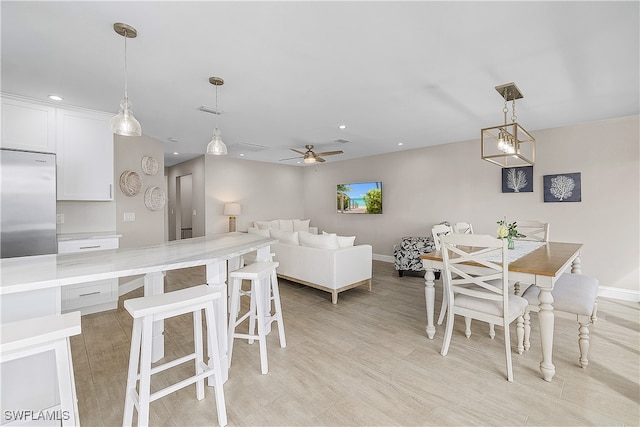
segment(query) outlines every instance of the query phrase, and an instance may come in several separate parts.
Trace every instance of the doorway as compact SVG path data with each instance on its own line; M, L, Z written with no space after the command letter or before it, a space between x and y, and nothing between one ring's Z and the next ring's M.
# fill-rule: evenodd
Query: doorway
M193 191L192 174L180 176L176 177L176 239L185 239L193 237L193 226L192 222L193 212Z

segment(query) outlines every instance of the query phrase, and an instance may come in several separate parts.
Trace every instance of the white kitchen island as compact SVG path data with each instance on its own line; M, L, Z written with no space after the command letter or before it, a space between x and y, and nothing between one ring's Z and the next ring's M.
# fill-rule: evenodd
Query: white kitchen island
M229 233L175 241L148 247L113 249L95 252L46 255L0 259L0 294L1 322L6 323L36 317L61 313L61 287L92 281L144 274L144 295L151 295L164 292L164 275L166 271L197 266L206 266L206 282L221 292L223 297L216 302L216 318L223 379L228 378L227 339L227 296L226 282L228 269L237 269L241 255L257 250L258 259L270 256L270 246L279 242L275 239L246 233ZM45 408L57 404L57 396L38 396L35 402L31 400L35 384L45 389L55 390L55 376L47 372L53 369L47 360L21 365L18 360L2 364L2 409L17 406L21 409ZM158 321L154 328L154 361L162 358L164 353L163 324ZM40 371L33 373L33 365L41 367Z

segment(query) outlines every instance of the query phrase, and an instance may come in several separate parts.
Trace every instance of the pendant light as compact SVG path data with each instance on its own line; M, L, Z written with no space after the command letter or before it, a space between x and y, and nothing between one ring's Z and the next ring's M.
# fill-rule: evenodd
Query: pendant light
M124 37L124 63L125 79L124 98L120 104L120 110L118 114L111 119L110 124L112 131L116 134L124 136L141 136L141 126L134 116L128 98L127 71L127 57L126 44L127 38L134 38L138 35L136 29L124 23L115 23L113 26L115 32Z
M224 80L219 77L210 77L209 80L210 83L215 86L216 90L216 103L215 107L216 123L216 127L213 133L213 136L211 140L208 144L206 149L206 153L212 155L227 155L227 148L221 138L220 132L217 125L217 116L221 114L220 110L218 110L218 86L224 85Z
M504 99L504 106L503 110L504 118L504 124L492 127L481 129L481 158L504 168L531 166L535 164L535 138L520 125L517 120L515 103L516 99L520 99L524 96L513 82L494 87ZM511 123L507 123L508 101L512 101L512 112Z

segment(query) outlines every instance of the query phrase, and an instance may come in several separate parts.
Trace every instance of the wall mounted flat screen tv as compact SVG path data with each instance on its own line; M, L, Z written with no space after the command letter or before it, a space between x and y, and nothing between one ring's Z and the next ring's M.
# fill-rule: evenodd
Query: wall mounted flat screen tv
M347 214L382 214L382 182L370 181L372 182L366 182L343 184L337 184L337 212Z

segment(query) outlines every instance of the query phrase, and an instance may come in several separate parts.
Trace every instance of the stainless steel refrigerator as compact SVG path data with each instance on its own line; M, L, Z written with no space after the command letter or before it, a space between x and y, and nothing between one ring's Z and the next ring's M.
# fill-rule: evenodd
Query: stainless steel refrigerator
M34 255L51 254L57 253L56 224L56 159L54 154L39 153L4 149L0 149L0 257L5 258Z

